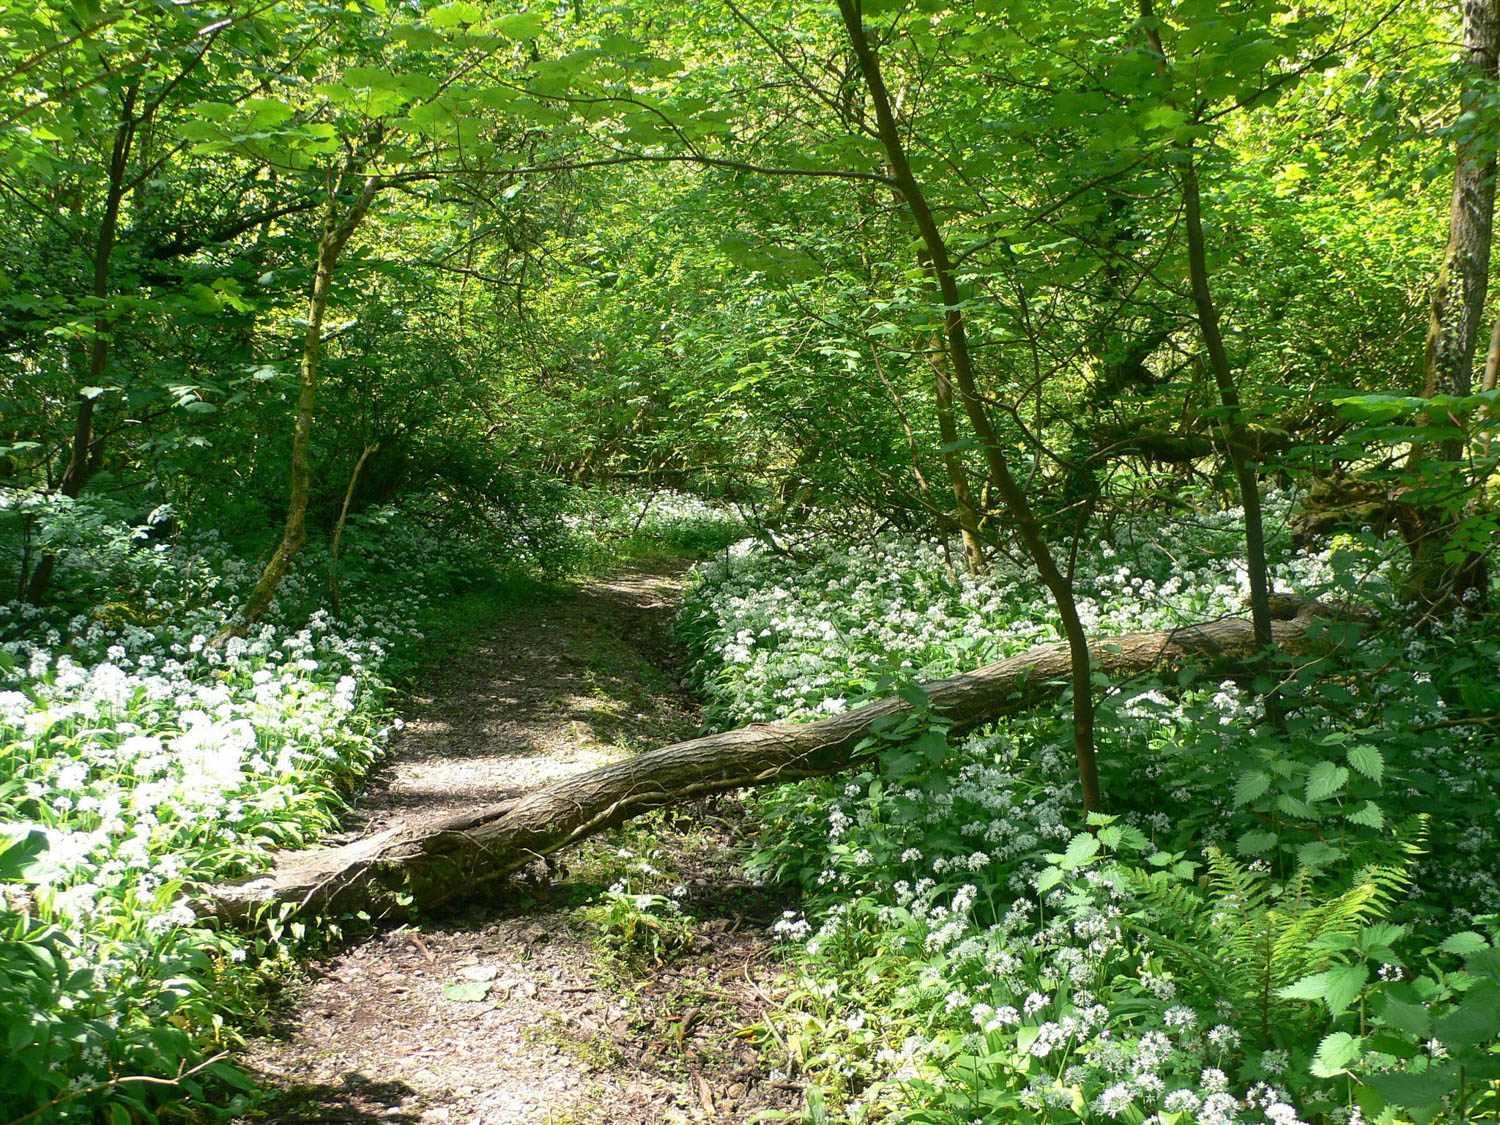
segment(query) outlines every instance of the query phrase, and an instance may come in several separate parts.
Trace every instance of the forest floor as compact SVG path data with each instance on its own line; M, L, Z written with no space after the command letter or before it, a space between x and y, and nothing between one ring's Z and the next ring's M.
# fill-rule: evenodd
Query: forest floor
M719 800L585 846L568 858L575 871L540 872L494 901L360 939L306 970L274 1011L277 1031L252 1043L244 1058L270 1092L251 1121L491 1125L589 1125L744 1121L767 1109L792 1109L802 1101L795 1084L773 1080L747 1031L772 1001L778 965L766 934L782 903L734 877L739 805ZM633 563L603 578L540 597L510 611L432 669L416 697L390 759L351 818L350 836L441 817L696 732L696 706L678 685L668 628L686 563L671 560ZM634 971L612 954L583 908L641 852L685 886L684 909L696 918L691 951L667 964Z

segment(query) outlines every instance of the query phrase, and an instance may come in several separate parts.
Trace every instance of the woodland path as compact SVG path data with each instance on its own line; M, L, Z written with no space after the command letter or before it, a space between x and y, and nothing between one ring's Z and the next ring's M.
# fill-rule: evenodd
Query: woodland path
M776 966L765 931L779 904L734 879L730 849L738 805L722 799L690 806L658 824L652 835L611 833L567 857L578 873L540 871L495 902L368 937L314 967L289 993L276 1035L254 1041L245 1059L273 1094L251 1120L299 1125L315 1122L480 1125L643 1125L694 1121L739 1122L767 1109L792 1109L802 1100L794 1084L770 1080L753 1044L737 1032L757 1020L771 998ZM611 575L516 607L482 633L467 653L432 670L384 769L351 818L350 837L402 822L417 825L694 732L697 708L677 685L667 627L687 564L673 560L632 563ZM622 843L649 850L646 859L687 886L686 910L700 919L695 949L682 959L635 976L613 963L574 907L625 871ZM489 984L482 1001L455 1001L444 986Z

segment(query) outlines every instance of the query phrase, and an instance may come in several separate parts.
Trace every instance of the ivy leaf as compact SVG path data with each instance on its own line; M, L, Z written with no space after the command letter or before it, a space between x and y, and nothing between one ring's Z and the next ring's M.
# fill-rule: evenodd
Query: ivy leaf
M1310 803L1325 800L1344 789L1349 777L1349 770L1332 762L1323 761L1317 764L1310 771L1306 785L1306 798Z
M1359 744L1348 747L1347 754L1349 765L1355 770L1377 783L1382 780L1384 763L1382 754L1376 747L1366 744Z

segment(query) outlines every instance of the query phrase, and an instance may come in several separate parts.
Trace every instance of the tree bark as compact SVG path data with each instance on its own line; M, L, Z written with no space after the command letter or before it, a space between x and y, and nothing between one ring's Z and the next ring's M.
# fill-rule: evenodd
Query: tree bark
M337 184L331 194L318 247L314 283L310 294L299 367L299 395L292 443L289 505L282 538L238 616L217 640L241 634L264 614L293 561L307 539L306 514L311 492L312 475L310 449L318 372L322 347L322 330L335 270L345 246L363 219L379 190L379 178L366 175L357 197L345 208L340 207ZM363 159L351 163L351 167L339 179L339 186L362 165Z
M85 384L78 392L69 456L57 492L70 499L78 499L96 464L90 453L95 451L93 420L100 384L108 367L110 340L109 312L105 304L109 295L111 266L126 187L126 176L137 128L142 121L134 114L140 86L132 84L123 95L121 120L115 131L108 166L105 204L94 248L92 294L100 308L94 317ZM29 604L40 605L48 588L57 563L56 553L46 552L38 562L25 592Z
M1088 640L1079 617L1071 584L1057 565L1025 493L1010 471L1000 440L977 388L957 280L947 244L922 188L911 168L876 55L863 24L859 0L839 0L838 7L875 111L878 135L889 159L891 173L919 231L943 304L947 353L964 410L983 449L988 474L1056 606L1070 650L1073 688L1073 739L1085 808L1093 812L1102 808L1094 749L1094 720Z
M1496 152L1491 111L1486 104L1493 95L1500 56L1500 0L1463 0L1463 71L1456 148L1456 164L1447 244L1431 297L1423 366L1423 394L1428 397L1441 394L1466 395L1472 393L1473 367L1487 292L1496 192ZM1463 518L1461 510L1467 490L1462 469L1464 442L1460 436L1436 442L1436 465L1429 462L1423 478L1448 487L1453 497L1446 503L1433 503L1421 516L1423 527L1413 546L1413 558L1406 585L1406 594L1430 611L1444 608L1469 593L1478 599L1471 609L1482 610L1488 591L1488 573L1483 554L1467 549L1456 563L1449 559L1453 534ZM1417 469L1427 455L1422 442L1413 443L1409 466Z
M1500 54L1500 0L1463 0L1463 83L1448 241L1431 299L1423 369L1424 394L1471 394L1473 363L1487 289L1496 188L1495 140L1483 121L1488 112L1483 104L1497 76L1497 58Z
M967 564L971 574L980 575L987 573L988 565L979 531L979 523L969 483L968 473L957 445L958 437L953 401L953 391L944 339L938 334L928 354L928 360L934 376L935 410L939 426L939 435L943 444L942 459L955 503L956 519L960 529Z
M1202 206L1194 151L1190 141L1180 146L1185 158L1181 174L1191 291L1197 318L1223 414L1219 427L1237 483L1243 509L1251 615L1257 640L1268 653L1273 644L1270 607L1270 590L1257 469L1253 460L1241 402L1222 333L1217 305L1212 295L1202 217ZM1138 0L1138 10L1149 46L1157 56L1158 73L1165 83L1169 76L1168 59L1156 21L1152 0ZM1279 722L1279 705L1274 694L1266 699L1267 716Z
M342 540L347 518L360 474L368 458L380 449L379 441L365 445L352 471L331 541L330 550L331 571L330 578L330 597L332 614L336 619L341 618L341 604L338 569Z
M422 910L480 894L534 860L650 810L720 792L836 773L874 760L877 748L869 739L912 713L909 702L887 698L817 722L756 724L671 745L566 778L519 797L425 826L397 825L380 834L339 847L282 854L271 874L216 889L203 910L237 924L252 920L262 908L286 905L328 912L365 911L376 917L398 910L400 895ZM933 711L958 735L1061 694L1073 671L1070 645L1055 642L971 672L922 684ZM1093 646L1099 669L1115 679L1205 665L1218 673L1264 652L1250 621L1232 618L1175 630L1137 633L1098 639ZM1279 646L1293 652L1333 647L1320 626L1329 620L1359 617L1345 607L1278 597L1274 635Z

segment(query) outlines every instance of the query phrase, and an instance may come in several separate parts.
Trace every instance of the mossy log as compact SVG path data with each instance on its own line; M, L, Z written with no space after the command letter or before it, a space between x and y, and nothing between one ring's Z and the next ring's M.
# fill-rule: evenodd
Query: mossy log
M423 910L476 896L541 857L653 809L725 791L837 773L869 760L868 737L911 710L910 702L888 697L818 721L759 723L670 745L559 780L522 796L416 828L400 825L342 846L281 853L271 873L215 889L203 906L203 912L239 924L278 904L331 913L362 911L385 916L406 898ZM931 706L957 735L1060 695L1069 677L1069 653L1066 644L1053 642L970 672L923 684ZM1092 646L1098 669L1113 679L1194 666L1228 671L1256 654L1252 626L1247 619L1231 618L1167 631L1140 632L1095 640ZM1274 639L1284 652L1327 645L1326 621L1355 616L1348 608L1280 597Z

